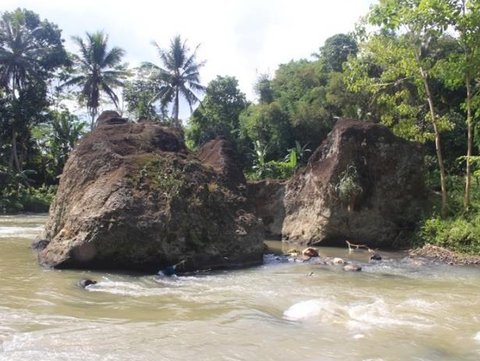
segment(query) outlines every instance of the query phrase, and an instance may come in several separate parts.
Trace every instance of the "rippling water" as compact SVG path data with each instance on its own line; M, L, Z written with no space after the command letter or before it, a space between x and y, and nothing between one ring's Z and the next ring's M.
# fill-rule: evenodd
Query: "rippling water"
M264 266L240 271L199 274L195 276L166 278L157 280L153 277L77 271L58 271L41 269L37 264L36 255L29 248L30 242L41 230L46 218L42 216L0 217L0 360L222 360L480 360L480 268L416 264L398 254L386 254L385 262L367 264L368 254L355 254L356 260L363 264L363 272L347 273L338 268L298 263L283 263L270 256ZM100 282L86 290L77 287L80 278L94 278ZM323 254L347 257L346 251L339 249L323 249Z

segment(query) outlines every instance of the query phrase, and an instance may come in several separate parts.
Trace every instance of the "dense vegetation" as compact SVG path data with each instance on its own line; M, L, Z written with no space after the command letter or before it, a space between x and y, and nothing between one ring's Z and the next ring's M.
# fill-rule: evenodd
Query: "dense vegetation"
M419 225L419 240L432 242L462 251L480 253L480 168L478 122L480 111L480 0L380 0L358 24L352 33L333 35L309 57L280 65L273 75L261 75L254 86L257 96L256 102L249 102L241 91L234 76L220 75L205 86L200 83L200 72L204 62L197 59L196 54L179 35L165 49L156 43L160 64L146 63L132 70L123 61L125 51L108 43L108 36L102 32L86 33L85 38L75 36L76 54L70 54L64 49L61 31L56 25L27 10L4 11L0 19L0 209L5 212L45 210L69 153L79 138L95 125L94 120L101 108L118 107L120 97L124 101L127 115L133 119L146 118L180 127L184 125L188 145L193 149L218 136L233 140L241 155L245 172L250 179L289 177L308 157L327 135L338 117L347 117L386 124L398 136L424 144L428 183L432 192L432 210ZM88 126L64 105L77 99L90 117ZM193 114L185 126L179 119L179 106L187 103Z

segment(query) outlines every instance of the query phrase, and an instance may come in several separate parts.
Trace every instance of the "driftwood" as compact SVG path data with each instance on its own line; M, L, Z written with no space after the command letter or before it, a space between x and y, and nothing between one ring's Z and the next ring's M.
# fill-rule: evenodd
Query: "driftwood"
M375 251L367 246L368 245L360 244L354 244L348 241L346 241L349 251L350 252L361 250L365 250L369 252L370 253L375 253Z

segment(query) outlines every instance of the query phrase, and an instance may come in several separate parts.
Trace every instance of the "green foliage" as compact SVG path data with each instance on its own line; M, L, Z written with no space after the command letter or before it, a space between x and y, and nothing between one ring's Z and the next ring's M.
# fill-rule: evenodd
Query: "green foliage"
M79 86L78 98L81 103L86 105L88 111L91 117L91 128L93 129L96 116L100 107L101 95L105 94L114 104L118 108L119 99L114 90L117 87L123 87L123 81L128 74L122 61L125 51L118 47L114 47L108 50L108 35L100 31L93 33L86 33L86 40L76 36L72 38L79 49L79 55L73 55L74 68L68 80L62 86Z
M472 203L468 211L465 211L463 203L463 177L459 176L450 176L448 179L449 190L449 212L448 217L444 218L439 216L438 211L440 207L439 200L435 197L433 203L432 212L419 222L417 238L417 244L421 245L425 243L429 243L444 247L461 253L480 254L480 178L477 176L472 185Z
M273 91L274 100L287 115L293 132L293 139L297 140L302 144L310 144L314 149L321 143L333 126L337 117L346 116L356 116L358 98L343 85L343 77L340 73L330 72L321 60L314 61L300 60L281 65L277 70L271 82L271 87Z
M335 186L335 191L340 201L346 205L349 211L353 211L355 206L356 200L360 197L363 192L363 187L361 186L359 176L356 168L354 164L350 164L339 176L339 178Z
M453 250L461 253L476 254L480 254L480 216L478 214L472 217L467 217L459 216L455 218L446 219L436 218L432 218L425 221L421 229L420 236L426 242Z
M274 161L276 160L266 161L267 146L262 146L258 140L254 142L254 164L250 172L249 170L246 175L248 179L255 180L263 179L267 178L284 180L289 178L292 176L298 165L296 149L291 149L283 161Z
M311 149L307 148L308 144L302 146L299 141L295 141L295 147L289 149L289 152L285 158L285 161L287 161L295 167L298 165L302 164L306 164L309 156L309 153L311 153Z
M264 103L268 104L274 101L274 96L272 86L272 81L269 75L267 74L261 74L257 80L254 87L255 93L258 97L259 103Z
M158 121L163 120L167 117L167 110L165 105L158 106L153 100L158 90L157 88L157 84L149 81L147 72L142 67L135 70L135 77L125 82L123 92L123 98L126 103L128 112L131 117L138 120L143 119L154 120Z
M171 40L169 49L162 49L155 41L153 44L157 49L162 65L161 67L149 62L143 63L142 67L144 71L149 73L148 80L155 89L155 94L151 102L160 101L161 108L173 102L172 117L177 126L179 126L179 115L180 97L183 97L189 105L191 110L194 104L200 100L196 94L205 91L205 87L200 84L199 70L206 63L197 61L196 54L199 46L198 44L191 54L186 41L183 42L179 34Z
M240 91L238 87L238 82L236 78L228 76L218 76L209 83L206 89L206 95L201 104L195 111L190 119L188 128L186 132L187 139L191 141L195 148L216 137L221 136L238 144L239 142L239 118L241 113L248 105L245 94Z
M276 102L268 104L251 105L240 115L240 133L243 139L248 140L254 144L257 142L266 149L265 159L279 159L290 146L293 143L291 126L287 115Z
M0 213L36 212L47 212L50 204L56 192L56 186L49 186L43 185L40 187L35 188L31 186L31 177L36 172L32 170L24 170L18 173L7 167L0 165Z
M318 54L312 54L321 61L328 72L341 72L343 64L346 62L349 56L355 57L358 51L358 46L356 41L351 35L343 34L337 34L328 38L320 49Z
M44 123L32 128L32 137L36 144L38 151L37 155L32 162L36 163L36 168L41 169L41 172L45 173L43 181L53 183L57 182L56 176L61 173L70 153L73 149L80 138L84 135L87 124L79 121L77 117L65 109L52 111L49 115L48 122Z
M21 172L29 155L30 130L31 126L45 121L45 112L48 105L47 88L57 69L68 62L61 37L61 32L56 25L44 20L40 20L39 16L31 11L23 9L18 9L12 12L5 12L0 15L0 93L1 97L0 106L0 143L10 145L2 149L2 155L8 157L9 167L14 167L17 172Z

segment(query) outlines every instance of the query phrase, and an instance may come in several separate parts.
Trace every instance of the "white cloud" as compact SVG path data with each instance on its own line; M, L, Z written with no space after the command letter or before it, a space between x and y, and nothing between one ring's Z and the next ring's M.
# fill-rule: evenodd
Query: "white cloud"
M161 46L167 47L171 38L178 33L188 40L191 47L201 43L198 56L208 61L202 72L202 79L205 84L218 75L231 75L239 78L240 86L249 98L253 98L253 84L259 73L273 73L279 64L295 59L307 58L321 46L325 39L337 33L351 31L359 17L365 14L373 0L339 0L333 1L315 0L233 0L229 1L213 0L187 0L174 2L138 0L134 1L102 0L61 0L2 0L0 11L11 10L17 7L23 7L37 12L41 17L57 24L63 31L67 46L71 46L70 36L82 35L87 31L103 30L110 35L110 44L126 49L128 62L135 65L143 61L157 61L156 54L151 42L156 41Z

